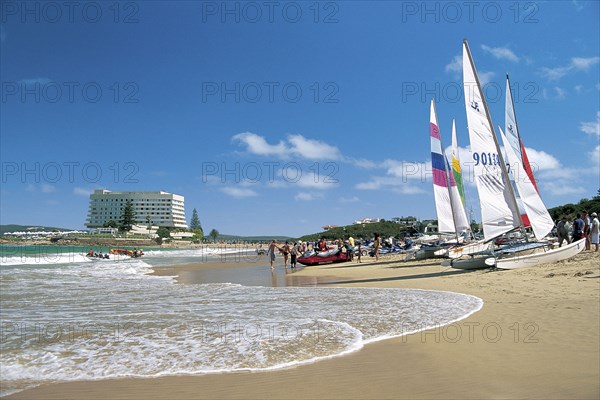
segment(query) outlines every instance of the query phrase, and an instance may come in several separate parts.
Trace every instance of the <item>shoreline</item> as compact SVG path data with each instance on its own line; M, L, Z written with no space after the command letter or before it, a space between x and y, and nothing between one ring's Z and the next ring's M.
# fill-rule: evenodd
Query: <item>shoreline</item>
M98 381L79 381L46 385L10 395L5 398L175 398L449 398L453 397L470 398L492 397L501 398L598 398L600 391L598 381L599 376L600 258L598 253L584 252L570 261L511 271L475 271L458 274L429 259L409 264L384 258L378 263L343 263L304 268L292 275L319 279L327 276L336 278L318 285L346 287L393 287L451 291L476 296L484 300L483 308L458 322L417 333L370 343L352 353L294 367L260 372L235 372L188 376L174 376L154 378L123 378ZM189 265L184 268L193 275L195 269Z

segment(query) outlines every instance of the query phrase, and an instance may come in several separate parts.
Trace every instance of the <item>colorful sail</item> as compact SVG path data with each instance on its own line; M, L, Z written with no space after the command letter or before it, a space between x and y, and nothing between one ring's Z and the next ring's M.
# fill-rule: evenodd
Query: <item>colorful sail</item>
M463 44L463 78L465 103L471 149L473 156L473 165L474 175L479 194L484 234L485 239L491 239L520 226L521 222L512 187L507 177L506 169L493 128L489 111L482 92L466 39Z
M453 118L452 125L452 159L451 163L452 167L452 174L456 183L457 188L461 201L463 208L466 207L464 189L462 177L462 173L460 163L459 152L457 139L456 132L455 121Z
M430 110L430 134L433 180L434 196L438 221L438 228L439 232L452 233L457 233L468 228L466 215L462 206L454 178L449 172L449 167L447 159L443 153L441 139L434 102L432 99Z
M533 230L535 237L539 240L546 236L554 228L554 223L532 182L527 178L519 178L514 180L526 213L529 217L529 221ZM500 134L506 150L508 165L517 165L520 161L520 155L514 148L511 143L511 139L504 134L500 128ZM520 145L517 149L520 151Z

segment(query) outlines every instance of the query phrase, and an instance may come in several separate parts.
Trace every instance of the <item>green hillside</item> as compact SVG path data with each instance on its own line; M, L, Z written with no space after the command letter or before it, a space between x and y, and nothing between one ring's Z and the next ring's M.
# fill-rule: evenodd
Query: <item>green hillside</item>
M6 225L0 225L0 235L9 232L16 232L39 231L51 231L55 230L62 231L70 231L74 229L61 228L44 226L21 225L13 224L8 224Z
M378 233L383 237L402 237L416 233L417 229L405 225L387 221L382 222L365 224L355 224L334 228L329 230L300 237L299 239L305 241L314 241L322 237L323 237L327 240L339 239L337 238L345 239L351 236L355 238L364 238L362 239L372 238L374 233Z

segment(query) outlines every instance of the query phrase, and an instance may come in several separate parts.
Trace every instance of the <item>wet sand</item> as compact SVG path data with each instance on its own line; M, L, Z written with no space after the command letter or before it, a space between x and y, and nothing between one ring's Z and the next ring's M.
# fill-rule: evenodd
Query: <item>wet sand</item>
M486 270L465 272L443 267L435 260L406 263L385 257L378 263L344 263L306 268L291 275L296 279L310 278L325 285L346 286L415 288L454 291L478 296L485 301L482 310L463 320L449 326L371 344L352 354L284 370L262 372L78 382L47 385L15 394L8 398L31 399L174 399L266 399L414 399L483 398L596 399L600 398L600 253L585 252L568 261L511 271ZM180 272L180 283L188 282L205 279L198 276L212 267L184 266ZM223 270L245 267L222 265ZM279 266L276 277L281 276L283 266Z

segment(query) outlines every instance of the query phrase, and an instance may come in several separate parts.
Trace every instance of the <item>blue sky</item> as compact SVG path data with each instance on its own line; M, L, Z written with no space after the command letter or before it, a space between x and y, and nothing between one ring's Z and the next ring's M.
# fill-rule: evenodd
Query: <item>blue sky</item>
M450 146L451 119L455 117L463 162L470 160L460 65L455 62L467 37L490 104L494 125L504 126L504 76L510 73L520 132L535 166L543 201L549 207L593 196L600 186L600 83L599 2L569 1L535 2L459 2L226 2L174 1L78 2L71 7L59 2L4 2L0 11L1 141L2 180L0 222L83 228L91 190L101 188L118 191L167 191L185 195L188 218L197 207L204 230L215 228L223 233L247 235L298 235L315 232L327 224L350 224L357 218L407 216L435 218L429 162L429 100L435 97L443 145ZM475 220L480 220L476 187L467 181L467 195Z

